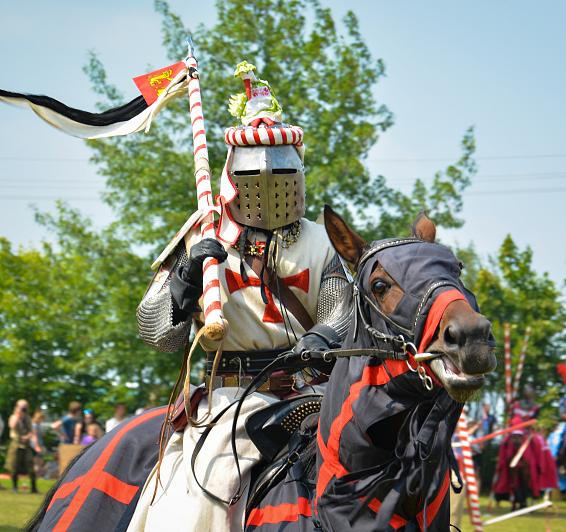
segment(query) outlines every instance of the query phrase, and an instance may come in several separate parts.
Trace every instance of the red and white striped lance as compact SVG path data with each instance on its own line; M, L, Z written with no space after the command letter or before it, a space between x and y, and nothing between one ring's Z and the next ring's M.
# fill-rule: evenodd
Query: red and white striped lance
M516 399L518 395L518 391L521 379L525 361L528 344L531 332L531 328L529 325L526 329L522 345L514 380L513 385L513 390L512 395L513 399Z
M213 204L211 181L206 135L197 66L197 62L192 53L190 46L189 54L185 61L188 68L187 76L191 123L192 123L196 189L199 209L205 209ZM205 319L205 330L204 335L211 340L221 340L226 332L223 318L218 268L218 260L208 257L203 264L203 308ZM216 234L213 214L209 214L202 221L200 225L201 237L216 239Z
M466 415L462 412L457 425L457 432L461 443L461 447L463 467L463 472L466 485L466 491L470 521L476 532L483 532L483 527L480 510L478 485L477 484L468 429Z
M509 323L504 323L504 352L505 386L506 410L508 411L510 407L512 400L513 393L512 392L512 373L511 350L510 325Z

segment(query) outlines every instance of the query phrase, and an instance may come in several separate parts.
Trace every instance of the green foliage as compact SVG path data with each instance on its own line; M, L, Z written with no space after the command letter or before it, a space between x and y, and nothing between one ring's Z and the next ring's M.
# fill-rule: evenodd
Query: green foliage
M412 195L406 195L388 186L382 176L371 177L364 163L369 150L393 122L392 112L374 99L374 89L385 73L384 62L372 57L360 33L357 17L349 11L342 22L343 32L339 32L330 10L321 6L317 0L262 0L255 2L240 0L221 0L217 2L218 20L215 26L188 29L165 1L157 0L154 5L162 18L163 40L170 61L177 61L185 54L185 37L192 32L201 74L201 86L212 174L220 176L226 153L223 137L224 128L234 123L227 108L230 95L242 90L241 81L233 77L234 67L245 58L258 66L258 76L269 81L284 110L284 121L302 126L305 131L308 218L316 219L324 203L331 204L359 227L367 237L405 233L418 210L428 210L438 224L447 227L459 227L463 222L456 217L462 206L462 194L475 170L473 129L467 131L463 140L463 154L460 160L436 175L430 187L418 180ZM181 98L160 114L149 133L122 138L90 142L100 173L107 177L106 199L119 217L119 224L133 242L150 246L158 252L196 207L193 178L192 143L187 99ZM92 54L86 69L94 88L110 107L121 101L118 90L108 82L103 65Z
M371 196L370 204L375 207L360 216L364 223L361 233L368 237L383 238L394 235L405 235L409 233L412 224L420 211L426 211L439 227L456 228L463 226L464 221L456 216L463 208L462 194L469 185L476 172L474 128L470 127L466 132L461 142L462 154L459 160L442 171L437 171L429 187L420 179L416 180L411 194L405 194L387 185L385 178L378 176L371 184L372 190L365 192Z
M142 344L137 335L135 309L149 280L148 265L196 207L193 171L192 140L187 98L179 98L156 118L149 133L89 142L98 171L107 178L104 199L114 210L118 221L104 231L96 231L79 213L60 204L56 216L39 215L38 221L52 230L57 240L36 250L13 250L8 241L0 239L0 412L8 414L16 397L25 396L36 406L42 404L61 412L71 398L81 400L102 415L110 415L111 405L119 400L133 407L165 401L180 366L180 354L158 354ZM364 163L370 149L393 122L393 114L373 96L385 70L383 61L372 57L360 33L356 16L349 11L338 30L331 13L316 0L257 0L217 0L218 19L215 26L191 28L199 61L212 175L219 177L226 155L222 130L234 122L227 109L229 95L242 90L241 81L233 78L233 67L245 58L258 66L258 75L269 81L284 110L284 121L302 126L305 130L308 218L316 218L325 202L333 205L369 239L406 234L418 211L426 209L440 227L461 227L462 194L476 172L474 133L472 127L463 134L461 159L435 175L430 186L418 180L409 195L392 188L383 176L371 176ZM477 291L486 314L494 319L499 341L502 321L516 322L515 345L525 324L532 324L535 332L526 374L535 379L540 390L558 354L558 325L565 318L556 287L545 277L533 273L530 250L520 252L509 238L492 268L482 268L472 247L462 251L466 281ZM164 45L170 62L183 57L188 30L164 0L154 2L162 21ZM104 109L124 102L120 91L109 82L103 64L91 53L85 69ZM500 381L492 383L491 391L500 393Z
M545 406L541 415L544 426L551 427L555 421L556 411L555 402L559 395L562 384L555 368L564 351L564 329L566 311L559 288L546 274L538 274L533 268L531 247L521 250L509 234L503 242L496 257L486 266L481 266L472 247L459 254L464 259L467 285L475 292L482 312L491 320L498 347L498 368L491 378L488 390L502 396L504 391L503 324L507 322L511 324L512 359L514 371L517 366L526 327L531 326L531 333L523 372L522 385L528 382L534 385L537 392L537 401Z
M16 398L26 397L35 408L45 404L53 412L63 412L70 400L76 399L95 408L99 415L109 415L115 401L125 401L132 407L145 405L150 391L157 395L160 402L167 396L172 373L179 367L179 356L158 356L138 339L135 310L147 284L146 263L109 229L98 234L78 212L59 204L58 214L54 216L40 215L38 220L53 231L58 239L54 245L44 243L40 250L24 250L14 251L7 240L0 238L0 326L3 332L0 344L0 412L10 413Z

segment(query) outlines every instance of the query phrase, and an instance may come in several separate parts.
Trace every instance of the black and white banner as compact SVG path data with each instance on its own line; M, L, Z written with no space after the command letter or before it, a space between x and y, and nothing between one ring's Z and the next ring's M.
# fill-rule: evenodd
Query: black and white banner
M126 104L100 113L94 113L72 108L53 98L47 96L27 94L7 91L0 89L0 101L13 105L30 108L39 117L54 127L72 136L87 139L93 139L125 135L143 130L148 130L154 116L173 98L187 92L186 69L177 74L168 86L159 96L153 104L148 106L142 95Z

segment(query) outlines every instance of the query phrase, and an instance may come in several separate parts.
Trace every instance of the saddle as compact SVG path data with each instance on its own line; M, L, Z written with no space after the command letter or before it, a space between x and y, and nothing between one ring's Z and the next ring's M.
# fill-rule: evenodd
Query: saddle
M322 398L321 394L310 394L296 397L270 405L250 415L245 424L248 435L261 453L263 460L253 470L246 508L247 515L263 500L273 487L277 486L289 473L296 474L291 469L295 467L297 478L301 478L305 484L309 482L310 473L314 474L314 466L316 454L316 434ZM311 481L314 486L314 477Z
M248 435L266 461L272 462L276 457L289 443L290 439L309 415L319 413L322 400L322 394L310 394L298 396L272 404L250 415L246 421L245 426Z

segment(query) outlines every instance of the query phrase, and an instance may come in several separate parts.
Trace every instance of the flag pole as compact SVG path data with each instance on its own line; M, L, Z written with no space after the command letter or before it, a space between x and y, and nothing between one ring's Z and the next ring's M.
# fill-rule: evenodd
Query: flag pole
M194 48L191 36L187 37L188 54L185 63L188 69L187 73L189 105L192 129L196 187L198 209L209 209L213 204L210 169L208 156L206 135L200 90L198 63L194 55ZM222 310L218 266L218 260L208 256L203 263L203 310L205 321L203 334L208 340L219 341L223 339L227 329ZM202 221L200 225L201 238L209 238L216 239L216 234L213 214L209 213Z

